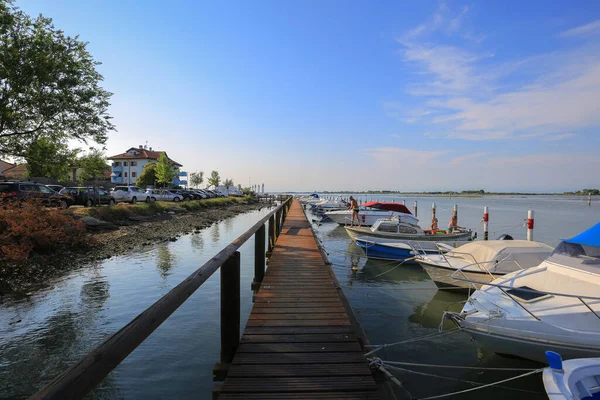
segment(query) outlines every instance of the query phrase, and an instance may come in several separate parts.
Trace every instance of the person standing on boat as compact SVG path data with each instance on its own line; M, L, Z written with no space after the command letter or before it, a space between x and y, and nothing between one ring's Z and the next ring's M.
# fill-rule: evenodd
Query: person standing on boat
M354 222L355 217L356 218L359 229L361 226L359 215L359 207L357 201L351 196L349 197L350 201L350 205L349 209L352 209L352 217L351 226L353 226Z
M439 228L438 227L438 219L435 217L432 218L432 222L430 228L430 229L432 233L436 233L437 232Z

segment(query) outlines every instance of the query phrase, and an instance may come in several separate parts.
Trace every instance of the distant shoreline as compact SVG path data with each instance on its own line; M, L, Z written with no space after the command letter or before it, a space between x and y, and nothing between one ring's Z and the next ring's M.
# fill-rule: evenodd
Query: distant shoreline
M287 193L315 193L327 195L341 194L356 195L386 195L432 197L452 197L475 198L479 198L489 196L571 196L588 197L589 194L571 192L559 193L529 193L507 192L466 193L457 192L455 193L443 192L401 192L379 191L370 191L366 192L362 191L317 191L315 192L284 192ZM592 194L592 196L597 196L596 194Z

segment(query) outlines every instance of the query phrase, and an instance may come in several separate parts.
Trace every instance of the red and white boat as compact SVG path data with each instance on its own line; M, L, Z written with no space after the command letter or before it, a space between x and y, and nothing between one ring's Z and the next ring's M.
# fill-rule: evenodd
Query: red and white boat
M361 226L373 226L377 220L391 217L395 217L399 218L401 222L406 222L414 225L418 224L418 219L412 215L412 214L406 206L402 204L393 202L377 202L374 201L365 203L360 206L359 215ZM325 212L325 215L335 222L341 225L347 225L351 224L352 216L352 210L342 210L338 211Z

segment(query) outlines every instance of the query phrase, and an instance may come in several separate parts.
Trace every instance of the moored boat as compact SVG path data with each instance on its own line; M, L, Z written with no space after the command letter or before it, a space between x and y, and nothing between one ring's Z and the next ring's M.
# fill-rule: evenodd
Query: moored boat
M354 240L357 245L362 248L368 258L403 261L421 254L440 254L440 252L449 251L467 242L463 241L457 241L442 243L429 241L421 242L416 242L405 240L395 240L358 236Z
M549 351L546 354L549 367L545 368L543 374L543 381L546 392L550 400L571 400L576 399L587 400L600 399L600 358L583 358L563 361L561 356L557 353Z
M361 226L373 226L377 220L394 216L399 216L403 221L418 224L418 219L411 214L407 207L402 204L393 202L377 202L373 201L362 204L359 208L359 217ZM351 224L352 218L352 210L341 210L337 211L326 212L326 216L340 225L347 225Z
M466 290L481 288L481 283L472 283L464 280L456 279L452 276L460 269L459 277L479 282L489 282L508 273L536 266L548 258L553 250L551 246L538 242L522 240L488 240L467 243L449 252L445 252L443 247L438 251L420 252L415 261L421 265L438 287L445 287L462 288Z
M470 297L460 313L446 313L445 315L482 345L495 352L517 356L545 363L545 350L558 352L566 359L593 357L600 357L600 222L588 230L570 239L563 240L549 257L538 266L510 273L484 285Z
M375 222L372 227L358 227L346 226L344 227L350 236L354 239L360 236L372 237L410 241L446 241L469 240L472 238L472 230L457 229L451 232L431 230L424 230L420 227L411 221L407 221L403 215L399 215L384 219L380 219Z

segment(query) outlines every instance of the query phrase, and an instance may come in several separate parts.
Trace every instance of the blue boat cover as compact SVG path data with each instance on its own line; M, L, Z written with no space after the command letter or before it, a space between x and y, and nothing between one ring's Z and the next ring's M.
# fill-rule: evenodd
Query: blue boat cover
M565 239L564 242L577 244L591 246L596 247L600 247L600 223L597 224L585 231L574 237L569 239Z

